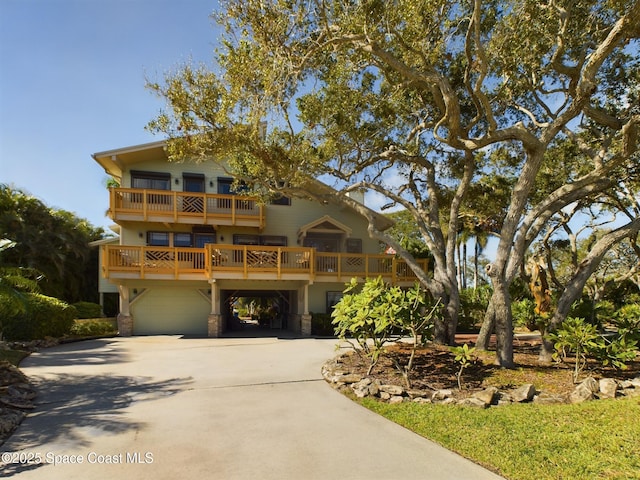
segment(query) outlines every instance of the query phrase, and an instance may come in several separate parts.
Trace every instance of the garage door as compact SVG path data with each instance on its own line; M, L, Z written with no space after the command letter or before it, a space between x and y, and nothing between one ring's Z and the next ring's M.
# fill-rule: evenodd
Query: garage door
M173 288L149 288L131 307L131 311L134 321L134 335L168 334L207 335L207 324L210 311L210 302L197 289Z

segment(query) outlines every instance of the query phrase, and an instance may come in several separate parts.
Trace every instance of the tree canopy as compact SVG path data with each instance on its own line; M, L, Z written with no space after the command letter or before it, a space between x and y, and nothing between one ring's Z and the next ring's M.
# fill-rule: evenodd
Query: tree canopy
M640 32L640 2L629 0L580 0L576 1L498 0L464 2L449 0L337 1L226 0L214 16L225 29L214 66L187 66L148 86L167 100L167 108L148 127L169 136L169 155L175 159L227 158L234 175L264 194L304 195L309 177L319 177L336 187L339 200L369 215L345 194L357 188L375 192L410 213L433 258L432 271L423 273L411 253L388 234L376 230L370 218L370 235L392 246L408 262L423 283L444 306L444 319L435 325L435 341L453 343L460 303L455 259L456 237L466 219L500 237L496 257L488 270L494 288L486 324L495 324L498 341L498 361L505 366L513 365L512 324L508 286L521 269L530 246L550 220L572 204L588 205L595 198L625 186L637 204L640 78L638 48ZM640 229L635 205L626 209L632 213L622 237Z
M13 247L4 251L2 255L3 268L13 267L37 272L39 289L46 295L58 298L70 303L81 301L97 301L98 261L98 250L89 246L89 242L103 238L104 232L102 228L96 228L87 221L76 217L73 213L48 207L34 196L8 185L0 185L0 238L12 241Z

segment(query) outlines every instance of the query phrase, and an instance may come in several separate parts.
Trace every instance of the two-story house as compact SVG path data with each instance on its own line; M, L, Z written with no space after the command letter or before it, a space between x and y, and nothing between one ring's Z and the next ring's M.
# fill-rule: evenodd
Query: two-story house
M176 334L219 336L231 325L233 303L239 298L269 296L277 312L270 326L276 328L286 328L305 335L311 334L311 312L328 313L352 276L361 279L383 275L389 282L412 284L416 279L405 263L394 256L381 253L378 241L368 237L366 220L350 208L331 202L324 204L296 198L283 198L263 206L257 199L233 192L233 180L219 163L168 162L164 141L96 153L92 156L120 186L111 188L108 215L119 227L119 238L101 246L101 269L104 278L117 287L120 300L118 327L121 335ZM385 217L376 213L377 228L384 230L393 224ZM319 188L330 188L318 182Z

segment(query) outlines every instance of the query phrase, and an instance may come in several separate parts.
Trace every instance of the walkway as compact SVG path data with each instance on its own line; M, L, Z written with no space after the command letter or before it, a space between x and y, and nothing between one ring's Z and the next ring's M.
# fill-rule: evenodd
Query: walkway
M463 479L486 480L500 478L464 459L358 406L329 387L321 378L320 365L335 354L335 339L255 338L190 339L173 336L103 339L59 346L36 353L24 361L20 368L40 385L36 408L2 447L2 452L17 452L8 458L26 463L3 465L0 477L15 475L21 479L200 479Z

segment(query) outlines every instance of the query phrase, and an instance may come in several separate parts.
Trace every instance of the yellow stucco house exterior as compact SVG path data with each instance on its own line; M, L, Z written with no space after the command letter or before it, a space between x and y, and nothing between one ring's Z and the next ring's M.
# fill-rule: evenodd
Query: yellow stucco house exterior
M234 301L242 297L269 297L277 310L270 327L287 329L303 335L311 335L311 312L328 314L351 278L383 277L394 284L413 284L416 278L404 262L391 255L380 253L379 242L368 236L366 219L343 204L328 202L324 204L296 198L286 198L264 205L255 199L232 192L232 179L222 166L214 162L169 162L163 141L95 153L92 158L121 186L111 188L108 215L117 225L119 238L99 244L103 289L117 289L119 297L118 327L120 335L178 334L217 337L232 327ZM393 225L385 216L374 214L376 227L383 230Z

